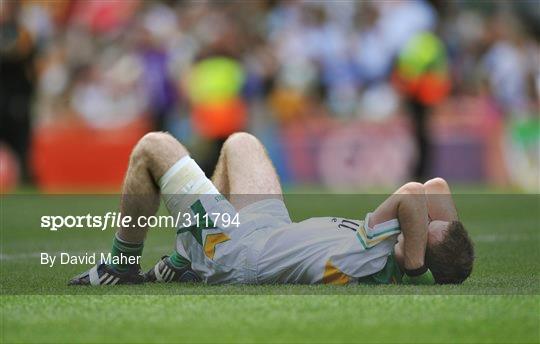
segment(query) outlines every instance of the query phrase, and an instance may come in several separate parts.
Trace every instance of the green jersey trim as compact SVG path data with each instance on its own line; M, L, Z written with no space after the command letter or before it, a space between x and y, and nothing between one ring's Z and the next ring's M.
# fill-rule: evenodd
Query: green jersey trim
M401 284L403 274L400 269L395 258L394 250L388 257L387 261L383 269L378 272L371 275L365 276L359 279L357 283L366 284Z
M202 246L203 245L202 238L203 236L202 231L208 229L216 229L215 225L211 219L209 218L206 219L208 226L204 226L202 219L208 215L206 211L200 200L198 200L190 207L194 215L197 215L197 222L196 224L186 228L181 228L177 230L177 235L187 232L190 232L198 243Z

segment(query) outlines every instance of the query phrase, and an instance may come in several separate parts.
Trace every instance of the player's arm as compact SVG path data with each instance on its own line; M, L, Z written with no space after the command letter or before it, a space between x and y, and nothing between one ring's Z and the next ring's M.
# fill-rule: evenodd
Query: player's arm
M369 226L371 227L389 220L397 218L399 221L404 240L402 253L403 257L395 257L402 261L402 265L406 271L412 271L424 267L424 261L427 242L428 218L428 212L426 198L424 191L424 185L417 183L407 183L399 189L382 203L371 215L369 219Z
M440 220L449 222L458 220L458 215L451 193L449 186L445 180L441 178L435 178L426 182L424 186L427 202L429 218L433 220Z

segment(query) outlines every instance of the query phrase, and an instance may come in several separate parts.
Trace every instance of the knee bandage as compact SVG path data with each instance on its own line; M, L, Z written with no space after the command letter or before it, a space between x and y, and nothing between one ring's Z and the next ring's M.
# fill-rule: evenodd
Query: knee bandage
M160 178L159 185L165 204L171 213L176 216L179 212L183 213L190 210L190 206L198 200L203 195L217 195L219 192L210 180L206 177L204 173L194 160L187 155L178 161Z

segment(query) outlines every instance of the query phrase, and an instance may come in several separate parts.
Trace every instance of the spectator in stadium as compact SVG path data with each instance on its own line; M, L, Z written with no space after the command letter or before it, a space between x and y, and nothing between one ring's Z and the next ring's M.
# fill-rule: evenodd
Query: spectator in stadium
M35 42L29 30L18 21L20 8L20 2L8 1L1 4L0 19L0 68L1 77L0 88L0 141L7 143L16 154L21 168L23 180L28 181L30 177L28 166L28 152L30 143L31 125L31 108L35 87L35 68L34 64L35 54Z

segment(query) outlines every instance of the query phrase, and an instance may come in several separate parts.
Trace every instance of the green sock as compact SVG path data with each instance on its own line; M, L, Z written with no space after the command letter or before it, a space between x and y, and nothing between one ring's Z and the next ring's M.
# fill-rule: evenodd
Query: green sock
M114 268L118 271L122 272L127 271L129 267L137 264L129 264L130 261L138 261L138 259L134 259L129 257L140 257L142 254L144 243L130 243L119 239L117 235L114 236L111 254L112 257L121 257L121 259L118 259L113 258L111 265ZM118 263L115 262L116 259Z
M181 268L189 267L191 265L190 261L183 257L175 251L170 255L170 261L173 266L180 269Z

